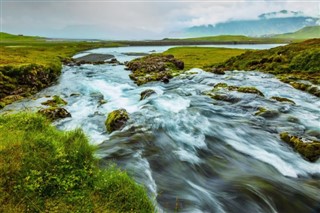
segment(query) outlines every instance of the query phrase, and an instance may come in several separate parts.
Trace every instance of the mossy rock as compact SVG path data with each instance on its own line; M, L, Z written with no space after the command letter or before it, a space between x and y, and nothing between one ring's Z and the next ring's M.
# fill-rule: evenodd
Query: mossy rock
M278 117L280 113L276 110L270 110L263 107L259 107L257 112L253 115L260 116L266 118L274 118Z
M151 89L148 89L140 93L140 100L143 100L149 97L154 94L156 94L156 92L155 91Z
M239 98L224 94L215 94L209 93L208 95L213 99L220 101L223 101L231 103L236 103L240 101L240 99Z
M214 90L217 90L223 88L228 88L228 84L226 83L225 83L219 82L221 83L217 83L214 87Z
M67 102L63 99L60 97L56 95L52 97L54 98L41 103L43 105L51 106L52 107L63 106L67 104Z
M128 112L124 109L118 109L120 110L115 110L109 113L107 118L105 122L105 124L106 128L109 133L113 132L113 131L121 129L126 123L129 118Z
M48 107L50 108L41 109L37 112L43 115L51 120L55 120L64 118L71 117L71 115L66 109L59 107Z
M307 160L311 162L314 162L318 160L320 156L320 141L314 141L306 142L304 141L300 138L296 136L292 136L288 134L290 133L284 132L280 134L280 136L281 140L285 142L290 145L290 146Z
M264 94L260 91L254 87L240 87L236 90L239 92L244 93L250 93L259 95L263 97L264 97Z
M19 95L9 95L2 99L0 99L0 109L1 109L7 105L19 100L23 99L23 97Z
M180 60L175 59L173 55L157 54L152 54L141 58L135 59L127 63L126 62L127 69L133 72L129 75L130 79L134 81L137 85L141 85L153 81L161 81L165 82L164 79L169 79L173 77L173 73L176 73L184 69L184 62Z
M295 102L287 98L273 96L273 97L270 98L279 102L286 102L290 103L295 104Z

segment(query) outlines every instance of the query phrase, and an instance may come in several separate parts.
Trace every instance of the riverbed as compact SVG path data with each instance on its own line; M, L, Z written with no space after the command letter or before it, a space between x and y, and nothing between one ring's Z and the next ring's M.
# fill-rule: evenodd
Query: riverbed
M257 72L235 71L227 71L225 75L218 75L197 69L193 69L173 79L167 84L160 82L153 82L140 86L135 85L129 78L130 71L125 70L125 66L108 64L96 65L85 64L80 66L64 66L58 83L38 93L31 98L14 103L4 108L2 112L12 110L34 110L44 107L40 104L54 95L59 95L69 103L65 107L73 117L57 121L53 124L64 131L82 127L92 143L98 145L97 155L105 164L113 162L127 171L138 183L143 184L160 212L233 212L237 213L258 212L319 212L320 194L320 161L312 163L307 161L279 138L280 132L289 132L295 134L302 134L311 139L320 141L320 99L307 93L297 90L268 74ZM122 63L139 57L125 53L140 53L163 52L170 47L136 47L104 48L88 51L77 55L77 57L90 53L113 54ZM253 86L263 93L264 97L254 94L240 93L236 91L222 91L223 95L233 98L234 102L213 99L206 95L218 82L236 86ZM109 112L121 108L126 109L130 115L130 120L122 130L107 134L104 123ZM255 114L261 107L276 111L278 116L264 117ZM147 89L155 90L155 94L141 101L140 93ZM295 104L271 100L274 95L293 100ZM243 48L265 49L273 46L253 45L242 45Z

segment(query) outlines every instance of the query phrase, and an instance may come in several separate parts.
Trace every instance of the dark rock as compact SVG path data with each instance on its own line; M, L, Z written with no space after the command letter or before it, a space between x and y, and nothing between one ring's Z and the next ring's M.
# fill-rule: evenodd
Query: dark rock
M124 109L118 109L120 110L115 110L108 114L107 120L105 121L105 125L108 132L110 133L116 130L118 130L122 128L126 123L129 118L129 116L126 110Z
M279 116L281 114L276 110L271 110L261 107L259 107L258 112L255 113L256 116L260 116L266 118L275 118Z
M157 94L156 93L155 91L151 89L148 89L146 90L142 92L141 92L140 96L140 100L143 100L147 98L153 94Z
M109 54L90 54L77 58L73 59L73 60L77 66L84 64L101 64L105 63L106 60L114 58L114 56Z
M169 77L168 76L164 76L161 80L162 82L166 84L169 83Z
M49 107L51 108L41 109L37 112L52 120L63 119L61 118L71 117L71 115L66 109L58 107Z

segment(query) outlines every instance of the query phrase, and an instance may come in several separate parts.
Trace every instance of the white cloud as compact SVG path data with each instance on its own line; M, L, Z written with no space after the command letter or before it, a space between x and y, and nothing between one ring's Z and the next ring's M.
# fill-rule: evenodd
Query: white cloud
M54 1L39 1L25 2L3 1L1 19L3 31L8 31L13 33L36 34L53 37L61 36L68 37L131 38L161 37L167 32L189 26L213 24L229 20L244 19L256 19L260 14L265 13L283 10L296 11L302 11L305 15L319 16L320 3L314 2L267 1L254 1L250 0L232 1L207 1L169 1L161 2L160 0L128 1L124 1L120 2L107 0L80 2L75 0L63 1L58 0Z

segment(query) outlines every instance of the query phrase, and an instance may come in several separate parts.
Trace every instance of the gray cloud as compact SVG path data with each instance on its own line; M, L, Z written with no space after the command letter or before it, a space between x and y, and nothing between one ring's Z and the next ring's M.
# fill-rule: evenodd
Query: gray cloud
M284 9L292 11L302 11L304 14L312 16L319 16L320 3L315 2L265 1L251 1L247 0L237 1L173 1L145 0L141 1L131 0L122 1L98 0L81 1L75 0L67 0L45 1L37 0L29 1L1 0L2 7L1 16L2 30L12 33L20 33L53 37L121 39L156 38L167 37L171 31L177 31L182 28L195 25L212 24L234 19L256 19L260 14L270 12L279 11Z

